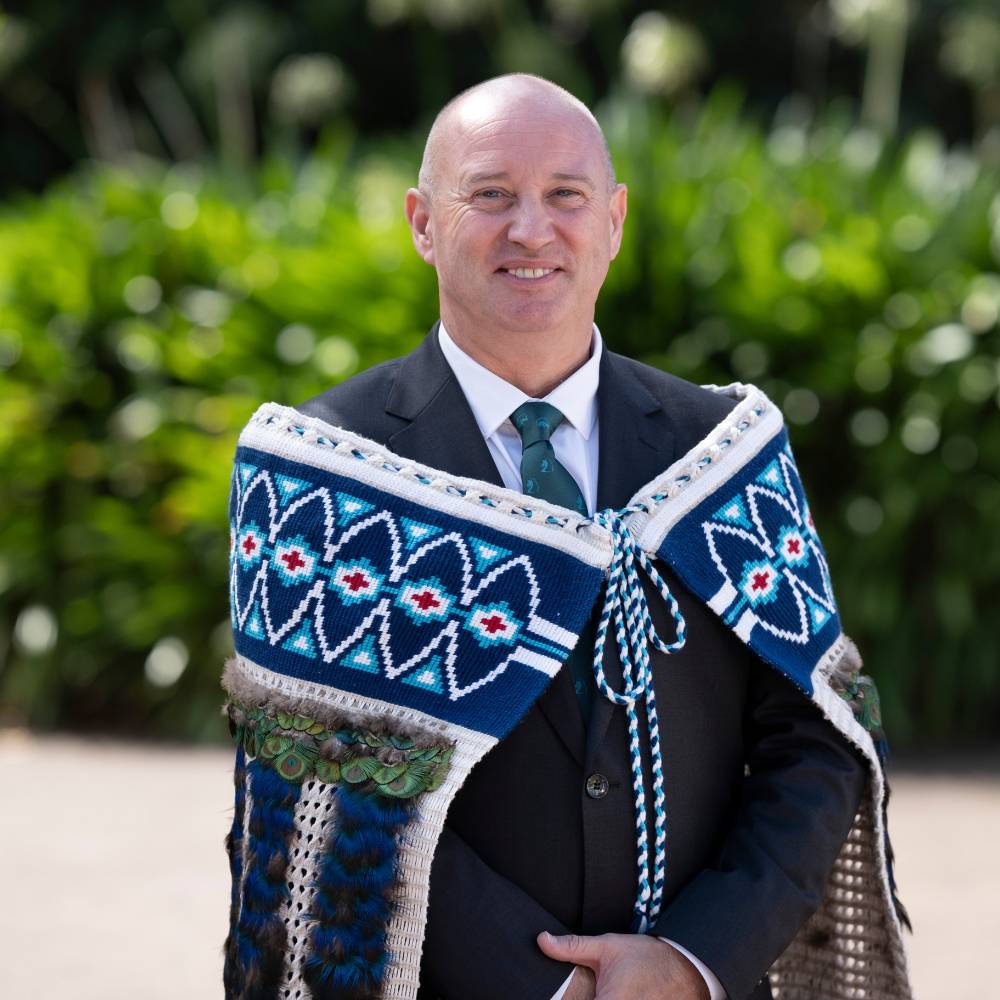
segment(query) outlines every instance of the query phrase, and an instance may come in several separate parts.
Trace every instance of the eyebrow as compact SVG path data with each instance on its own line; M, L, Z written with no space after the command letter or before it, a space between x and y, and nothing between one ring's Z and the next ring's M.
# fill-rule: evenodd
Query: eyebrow
M507 171L488 173L477 173L472 175L467 179L467 183L474 184L511 178ZM551 178L555 180L581 182L592 188L596 187L592 179L586 175L560 172L552 173Z

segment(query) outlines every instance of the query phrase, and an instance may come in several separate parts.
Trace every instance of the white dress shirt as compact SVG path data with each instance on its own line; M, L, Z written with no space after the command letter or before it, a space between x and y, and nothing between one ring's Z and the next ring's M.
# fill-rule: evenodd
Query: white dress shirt
M439 327L439 344L468 401L479 428L506 487L521 493L520 463L522 448L521 437L509 418L515 409L532 398L471 358L457 346L447 333L442 322ZM569 471L579 486L589 513L595 513L596 498L598 441L596 396L598 384L602 342L596 324L590 358L543 399L559 410L565 418L553 433L550 440L558 461Z
M439 342L443 353L462 389L505 486L518 492L522 491L520 464L522 445L520 436L509 417L518 406L532 398L480 364L459 348L448 334L442 321L439 327ZM542 399L559 410L565 418L550 438L557 459L576 480L591 516L595 512L598 468L598 430L597 393L603 341L595 323L590 358ZM673 940L661 938L689 959L705 980L710 992L710 1000L726 1000L727 995L715 974L697 958ZM560 1000L568 988L575 970L570 974L551 1000Z

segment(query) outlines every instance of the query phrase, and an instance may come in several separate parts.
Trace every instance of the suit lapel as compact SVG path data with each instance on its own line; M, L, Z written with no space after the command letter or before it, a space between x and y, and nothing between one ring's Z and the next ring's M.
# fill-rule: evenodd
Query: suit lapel
M631 362L621 356L606 351L602 359L598 396L599 430L598 507L623 508L639 489L665 470L675 460L675 432L668 414L637 376ZM586 758L590 760L603 744L608 726L617 706L596 692L586 742ZM603 664L607 682L613 690L621 690L622 681L621 664L613 637L609 632Z
M605 351L602 357L598 394L599 434L598 509L620 508L628 502L638 489L661 473L674 458L674 433L672 425L661 405L636 375L630 362L621 356Z
M405 359L400 368L386 405L387 412L410 422L388 438L387 445L397 453L434 468L459 476L478 479L502 486L503 482L460 385L440 348L436 323L420 346Z

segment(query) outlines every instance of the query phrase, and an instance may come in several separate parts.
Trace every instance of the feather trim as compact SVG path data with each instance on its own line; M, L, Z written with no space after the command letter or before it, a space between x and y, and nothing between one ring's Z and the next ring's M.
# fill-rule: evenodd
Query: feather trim
M451 745L454 741L449 738L447 724L443 722L436 728L409 723L404 726L389 724L386 718L369 712L347 712L308 695L292 695L265 685L250 677L242 670L237 657L230 657L225 663L221 684L232 700L248 706L268 705L275 712L279 711L292 715L308 716L328 729L336 730L346 728L363 729L380 735L410 740L423 746ZM222 713L227 714L228 706L223 705Z
M242 1000L272 1000L280 984L286 946L287 931L279 910L288 893L286 880L291 838L294 831L294 808L302 787L287 781L260 760L254 759L248 765L251 803L242 887L242 907L237 926L237 960L243 971L243 980L234 996Z
M410 802L344 785L337 788L337 827L326 854L313 903L311 946L303 974L315 1000L374 1000L378 997L387 962L385 940L397 878L397 836L413 814Z

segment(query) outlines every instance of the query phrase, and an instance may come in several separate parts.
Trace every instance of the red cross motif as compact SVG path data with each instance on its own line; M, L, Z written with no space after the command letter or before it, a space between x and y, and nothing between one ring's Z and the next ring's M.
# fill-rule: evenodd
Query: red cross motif
M285 562L287 569L293 573L296 569L306 565L304 561L300 557L298 549L290 552L282 554L281 559Z
M242 544L243 551L249 556L255 552L258 546L252 535L247 537Z
M766 590L769 584L769 574L766 572L758 572L753 575L753 579L752 590Z
M800 554L800 539L789 539L786 544L788 552L793 555L797 555Z
M418 606L421 610L425 611L431 608L435 608L440 606L441 602L435 598L434 593L428 590L418 594L413 594L410 598L412 602Z
M370 585L368 578L359 571L355 571L352 575L342 577L343 582L346 583L352 592L356 592L362 589L367 589Z
M495 614L490 617L481 619L481 624L491 635L497 632L506 631L507 625L498 615Z

